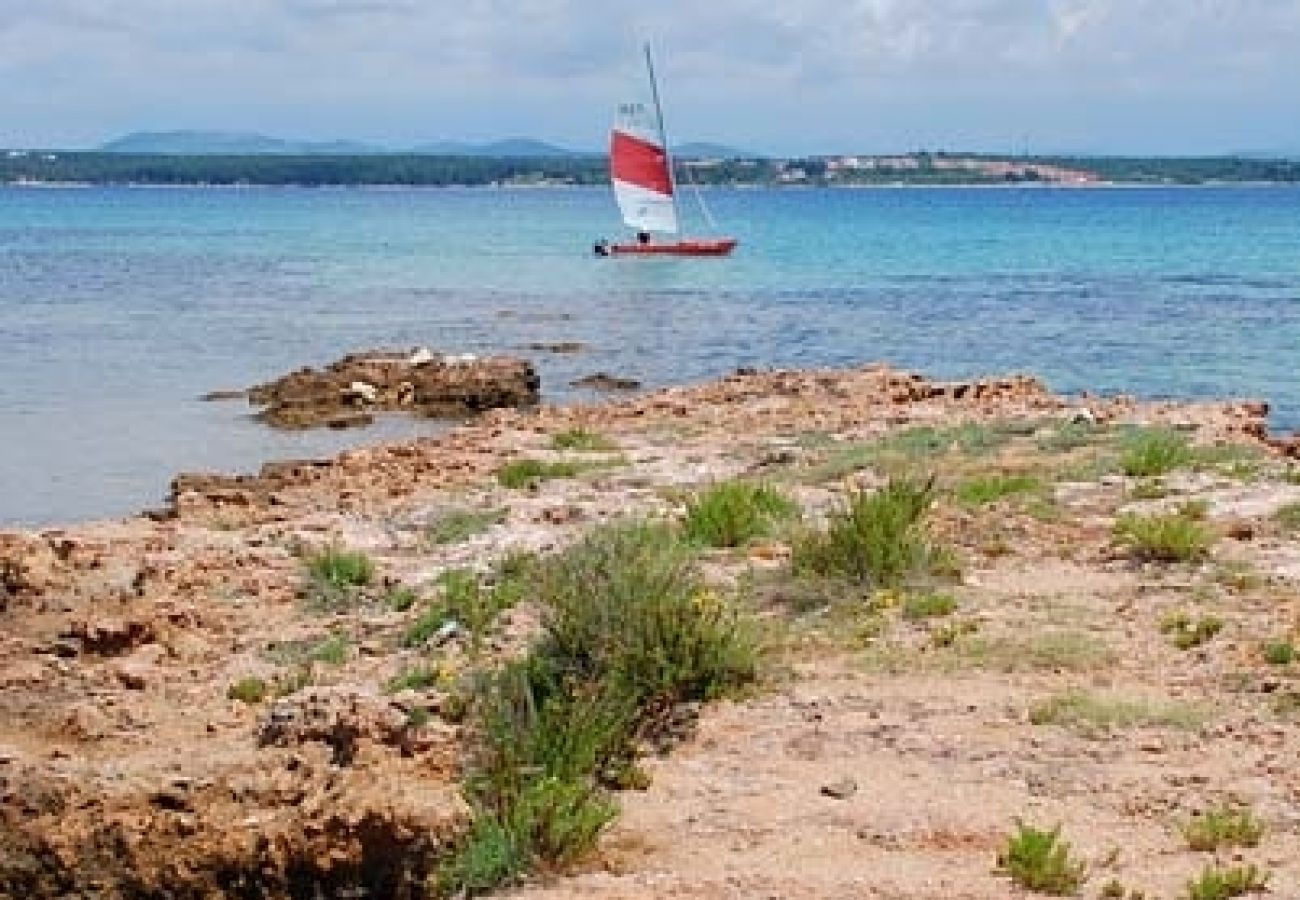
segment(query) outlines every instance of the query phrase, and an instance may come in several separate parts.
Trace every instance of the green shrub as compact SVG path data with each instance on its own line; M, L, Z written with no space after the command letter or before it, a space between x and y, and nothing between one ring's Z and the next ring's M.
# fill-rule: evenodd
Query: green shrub
M689 550L666 526L638 523L601 528L544 567L541 588L548 607L545 619L548 653L580 668L590 680L618 679L639 698L704 699L753 678L757 652L749 629L733 606L703 585Z
M687 503L683 531L689 541L707 546L725 548L739 547L753 539L769 534L775 521L792 518L798 514L798 505L774 487L741 481L730 481L716 484L699 493Z
M1131 513L1120 516L1114 527L1114 533L1119 542L1128 548L1135 557L1146 560L1167 562L1190 561L1201 559L1208 555L1214 536L1209 527L1190 516L1177 512L1147 516Z
M873 585L893 586L909 577L932 569L938 555L923 521L934 495L933 479L923 482L905 479L893 479L877 492L855 491L849 497L847 503L830 515L825 532L809 531L796 540L792 549L792 564L795 572L844 578Z
M552 446L555 450L593 453L611 453L618 452L620 448L618 444L602 434L581 427L577 427L552 435Z
M464 788L475 812L472 828L439 872L439 887L447 893L481 894L539 865L566 866L588 851L617 809L601 785L628 782L635 739L653 729L655 719L679 701L707 699L754 677L756 652L747 624L734 609L704 588L689 553L670 529L659 525L629 524L604 527L536 569L539 598L545 602L544 635L528 656L479 681L471 703L479 744Z
M1296 649L1292 643L1286 640L1267 643L1264 648L1264 657L1269 664L1281 666L1288 665L1296 659L1297 655Z
M1161 632L1170 636L1176 647L1181 650L1187 650L1203 645L1215 637L1224 627L1223 621L1215 616L1204 616L1194 621L1187 613L1177 612L1165 617L1161 623Z
M264 679L256 677L245 677L230 685L226 695L230 699L249 704L256 704L262 702L268 695L270 691L268 684Z
M1268 875L1252 865L1224 869L1217 866L1207 866L1197 879L1187 882L1187 900L1228 900L1251 893L1262 893L1267 887Z
M334 545L307 557L306 562L308 572L311 577L332 587L341 589L365 587L371 583L375 575L375 565L368 555L360 551L350 551Z
M505 509L450 509L441 512L432 518L425 527L425 537L431 544L438 545L461 543L506 520L507 513Z
M564 461L556 462L549 462L533 459L522 459L506 464L497 473L498 482L503 486L512 489L530 488L547 479L573 477L583 470L578 463Z
M1190 848L1195 851L1214 851L1224 847L1254 847L1258 845L1263 833L1263 826L1248 809L1228 806L1209 810L1195 817L1183 827L1183 834Z
M912 620L941 617L951 615L957 608L958 604L956 599L950 595L939 593L925 593L916 595L910 595L905 600L902 607L902 614L904 618Z
M306 598L309 605L319 611L336 612L352 607L362 595L361 590L371 584L376 574L375 564L367 554L332 546L308 556L305 561L307 572Z
M1167 428L1138 428L1129 432L1121 442L1120 468L1126 475L1140 477L1160 476L1192 463L1194 459L1193 451L1186 436Z
M955 491L955 496L960 503L969 506L977 506L989 504L1013 496L1037 492L1042 489L1042 482L1033 476L1025 475L1006 475L1001 474L980 477L965 481L958 485Z
M1009 838L1006 846L997 859L998 870L1023 887L1035 892L1059 896L1076 895L1084 880L1086 868L1082 862L1071 858L1069 844L1060 840L1060 826L1044 831L1018 822L1017 832Z

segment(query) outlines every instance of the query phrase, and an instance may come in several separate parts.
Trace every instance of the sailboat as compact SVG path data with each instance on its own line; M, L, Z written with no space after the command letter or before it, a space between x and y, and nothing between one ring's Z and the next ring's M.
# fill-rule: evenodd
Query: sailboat
M610 154L611 180L624 223L638 232L633 242L597 242L595 252L599 255L725 256L735 248L738 240L728 237L655 240L654 233L678 236L680 219L675 176L649 44L645 48L645 58L654 108L642 102L620 103L611 135ZM710 218L697 191L706 218Z

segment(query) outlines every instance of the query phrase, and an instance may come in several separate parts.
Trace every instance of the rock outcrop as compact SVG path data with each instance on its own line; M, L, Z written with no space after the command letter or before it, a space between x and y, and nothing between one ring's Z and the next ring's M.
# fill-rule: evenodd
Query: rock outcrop
M529 361L508 357L477 357L470 355L438 355L420 347L412 352L368 351L348 355L322 369L304 368L273 381L250 388L247 393L250 403L263 407L256 418L276 427L294 429L321 427L342 428L370 424L376 411L400 411L428 417L459 417L496 408L530 406L539 401L540 378Z

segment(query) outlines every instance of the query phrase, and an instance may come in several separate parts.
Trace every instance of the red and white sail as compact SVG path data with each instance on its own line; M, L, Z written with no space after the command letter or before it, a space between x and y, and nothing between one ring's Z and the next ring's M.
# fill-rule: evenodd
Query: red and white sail
M677 233L678 227L669 158L664 146L661 123L653 109L642 103L626 103L619 106L611 137L610 155L612 180L617 201L625 224L639 231Z

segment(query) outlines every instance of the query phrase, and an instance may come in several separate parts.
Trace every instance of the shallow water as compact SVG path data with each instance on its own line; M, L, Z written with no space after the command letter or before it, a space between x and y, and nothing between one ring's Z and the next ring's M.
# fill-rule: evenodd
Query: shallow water
M584 396L566 387L571 378L601 369L659 384L698 380L742 366L839 365L881 359L946 377L1032 369L1061 390L1091 389L1177 397L1263 396L1274 402L1276 426L1300 426L1300 386L1294 361L1300 341L1300 189L1276 187L1089 189L718 190L707 194L713 211L743 243L727 260L595 259L588 252L593 239L618 231L609 195L601 190L0 189L0 523L40 524L124 514L159 501L177 470L248 470L266 459L324 454L355 443L442 427L398 418L362 432L279 434L252 423L243 403L200 404L195 398L212 389L243 386L368 345L424 345L456 352L518 351L530 341L580 340L591 349L575 357L535 354L549 399Z

